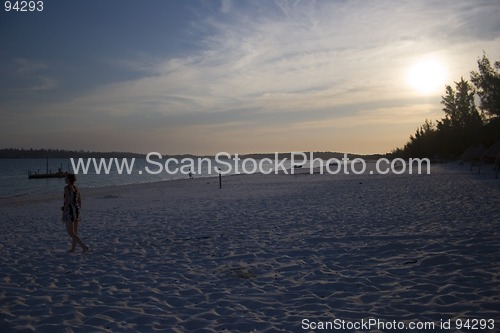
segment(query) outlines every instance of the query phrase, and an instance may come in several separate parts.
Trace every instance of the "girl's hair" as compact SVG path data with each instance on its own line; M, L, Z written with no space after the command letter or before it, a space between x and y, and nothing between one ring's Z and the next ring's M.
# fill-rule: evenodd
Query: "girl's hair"
M66 177L69 181L73 183L76 182L76 175L72 173L68 173L66 176Z

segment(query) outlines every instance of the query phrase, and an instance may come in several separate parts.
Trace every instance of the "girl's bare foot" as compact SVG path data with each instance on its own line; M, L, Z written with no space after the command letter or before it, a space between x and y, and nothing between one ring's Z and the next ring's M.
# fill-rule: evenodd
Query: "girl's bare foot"
M87 246L86 246L82 249L82 253L85 254L91 249Z

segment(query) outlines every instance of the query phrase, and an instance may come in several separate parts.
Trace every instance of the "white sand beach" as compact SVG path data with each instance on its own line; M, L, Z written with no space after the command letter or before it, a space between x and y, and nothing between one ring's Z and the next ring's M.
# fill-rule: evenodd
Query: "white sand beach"
M223 188L219 190L217 177L106 188L82 189L83 209L80 236L91 248L90 254L68 253L70 240L61 221L62 181L60 194L34 195L0 199L0 332L303 332L322 331L317 326L342 319L350 327L328 331L363 332L403 331L378 327L353 327L354 323L372 319L387 323L435 323L435 329L412 331L461 332L455 325L461 321L488 320L495 326L490 332L500 332L500 180L487 170L478 176L465 165L432 165L431 175L321 175L317 174L228 176L223 178ZM449 321L451 328L440 330L440 325Z

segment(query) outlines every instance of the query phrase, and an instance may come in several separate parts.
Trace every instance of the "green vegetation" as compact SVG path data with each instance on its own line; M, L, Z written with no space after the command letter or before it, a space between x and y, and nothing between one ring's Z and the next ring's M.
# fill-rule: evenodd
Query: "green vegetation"
M478 72L470 72L471 77L470 82L461 78L460 82L455 82L455 87L447 85L441 102L445 116L436 123L428 120L411 135L409 140L404 147L393 150L391 154L395 156L407 158L412 157L447 159L457 158L471 145L477 145L481 144L488 148L500 139L500 61L495 62L494 67L485 54L478 62ZM479 109L476 105L476 96L480 99Z

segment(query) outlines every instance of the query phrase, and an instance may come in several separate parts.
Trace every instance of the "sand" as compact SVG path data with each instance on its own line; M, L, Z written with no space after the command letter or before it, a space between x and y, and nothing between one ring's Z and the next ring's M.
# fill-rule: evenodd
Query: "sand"
M396 332L388 326L434 323L434 329L419 329L414 332L461 332L457 327L468 319L470 324L494 326L491 332L500 331L500 180L493 178L493 172L471 173L469 167L450 164L433 166L430 175L321 175L317 174L228 176L223 178L223 188L219 190L217 177L95 189L82 189L83 209L80 237L92 248L89 255L67 253L71 243L60 220L62 193L0 199L0 332L312 332L336 324L332 332ZM378 326L362 326L377 321Z

